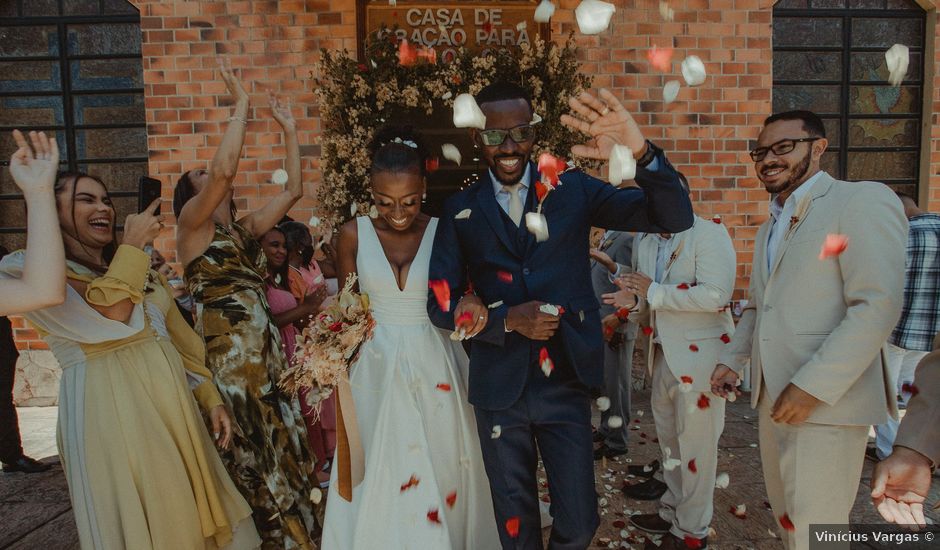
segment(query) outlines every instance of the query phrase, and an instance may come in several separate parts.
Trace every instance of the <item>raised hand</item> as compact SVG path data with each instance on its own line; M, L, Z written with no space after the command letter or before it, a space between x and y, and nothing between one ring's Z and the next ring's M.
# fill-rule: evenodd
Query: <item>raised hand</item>
M289 97L285 103L281 103L274 93L270 91L269 96L269 104L272 110L273 118L278 122L285 132L296 131L296 122L291 112L291 103Z
M572 147L573 154L587 158L608 160L613 146L617 144L629 147L637 159L645 152L645 139L639 127L617 98L606 89L601 89L597 98L585 90L578 97L569 99L569 105L577 116L566 114L561 116L561 121L565 126L588 135L592 138L589 142Z
M231 60L221 58L217 60L222 79L225 83L228 90L233 99L237 102L242 102L247 104L249 100L249 95L244 89L231 66Z
M26 196L35 193L51 193L54 187L56 175L59 168L59 150L55 138L49 139L44 132L38 132L33 131L29 133L30 144L19 130L13 130L13 136L18 148L11 158L10 163L10 171L15 183Z
M161 199L158 198L152 203L141 213L128 215L125 222L122 243L142 249L153 241L159 234L163 227L162 218L154 213L160 203Z

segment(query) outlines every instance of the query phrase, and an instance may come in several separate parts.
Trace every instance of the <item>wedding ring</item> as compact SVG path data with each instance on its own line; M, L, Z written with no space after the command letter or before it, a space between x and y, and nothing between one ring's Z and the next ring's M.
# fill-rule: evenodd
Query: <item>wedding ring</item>
M485 317L481 315L478 319L481 320L485 319L483 318Z
M600 112L601 116L604 116L610 112L610 111L609 107L604 107L604 109Z

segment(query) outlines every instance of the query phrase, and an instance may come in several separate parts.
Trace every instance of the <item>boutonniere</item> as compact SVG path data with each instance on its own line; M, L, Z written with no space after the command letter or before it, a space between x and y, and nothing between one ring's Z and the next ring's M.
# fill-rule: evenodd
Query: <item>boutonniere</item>
M811 196L805 196L800 201L793 216L791 216L789 226L785 238L788 239L800 222L802 220L803 220L811 202Z
M535 212L530 212L525 215L526 228L535 236L537 242L543 242L549 238L547 220L541 212L543 204L550 192L554 190L561 185L559 175L569 167L565 161L548 153L543 153L539 157L538 170L541 176L539 181L535 182L535 188L538 204Z
M677 245L675 250L672 253L664 269L668 270L669 268L678 257L682 250L684 244L684 240L680 240Z

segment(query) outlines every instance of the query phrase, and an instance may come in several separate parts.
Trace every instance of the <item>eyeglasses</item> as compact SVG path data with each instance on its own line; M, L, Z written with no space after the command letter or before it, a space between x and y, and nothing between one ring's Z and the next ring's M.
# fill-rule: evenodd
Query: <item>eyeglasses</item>
M784 139L774 143L769 146L755 148L748 153L754 162L759 162L764 159L770 150L777 156L781 156L790 153L795 148L797 143L806 142L812 142L821 139L821 137L805 137L807 138L789 139Z
M498 146L503 144L507 136L511 137L515 143L524 143L534 139L535 131L534 126L543 120L538 114L534 114L532 121L528 124L515 127L511 129L492 129L479 131L485 146Z

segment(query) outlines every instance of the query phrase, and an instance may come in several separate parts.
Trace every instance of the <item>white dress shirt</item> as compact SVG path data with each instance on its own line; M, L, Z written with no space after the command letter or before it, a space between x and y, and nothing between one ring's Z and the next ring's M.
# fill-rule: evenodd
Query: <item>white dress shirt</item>
M798 187L787 199L784 204L780 205L777 199L778 195L772 197L769 207L769 212L772 220L772 224L768 233L767 252L767 267L769 272L774 264L777 252L789 228L789 221L795 213L800 200L808 194L813 186L823 173L819 171ZM782 219L785 223L779 223Z

